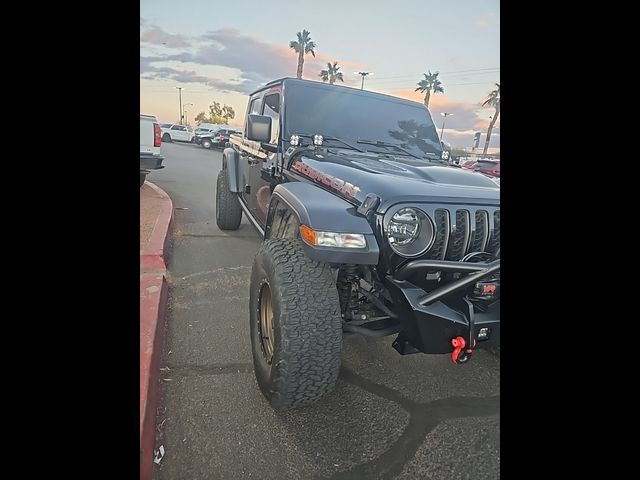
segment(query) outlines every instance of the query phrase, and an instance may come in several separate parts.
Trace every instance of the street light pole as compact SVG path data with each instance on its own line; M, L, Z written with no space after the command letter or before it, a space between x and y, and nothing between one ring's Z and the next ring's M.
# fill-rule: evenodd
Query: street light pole
M373 75L375 73L371 72L367 72L361 71L359 72L354 72L354 74L362 76L361 90L363 90L364 82L365 77L369 75Z
M174 87L179 90L179 94L180 110L180 121L179 119L180 125L182 125L183 115L182 103L181 99L181 95L182 87Z
M443 134L446 118L448 116L453 115L453 113L443 112L441 112L441 114L444 118L443 117L443 122L441 130L441 143L443 138Z
M194 104L192 103L186 103L183 108L184 110L185 121L185 125L189 126L188 125L187 111L186 108L188 106L194 106Z

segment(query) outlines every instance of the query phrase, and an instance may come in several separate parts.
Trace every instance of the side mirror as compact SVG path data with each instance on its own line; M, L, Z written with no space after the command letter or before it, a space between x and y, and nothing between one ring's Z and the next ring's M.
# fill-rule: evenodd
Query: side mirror
M269 142L271 137L271 124L272 120L271 117L261 115L251 114L248 115L247 132L247 139L250 140L260 142Z

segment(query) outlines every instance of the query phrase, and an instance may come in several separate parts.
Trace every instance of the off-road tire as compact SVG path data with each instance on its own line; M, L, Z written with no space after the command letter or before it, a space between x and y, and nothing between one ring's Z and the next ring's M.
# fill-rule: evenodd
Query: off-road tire
M173 142L172 141L171 137L168 133L164 133L162 137L162 142L169 143Z
M215 207L216 213L216 222L218 227L223 230L238 230L242 217L242 210L237 195L230 191L225 168L219 172L217 179L216 196L216 203Z
M339 298L334 279L329 265L312 260L305 256L302 246L298 240L273 239L265 241L260 247L254 260L251 276L250 295L250 330L254 370L259 387L274 409L283 409L300 407L314 403L333 390L338 377L341 360L342 332ZM271 294L275 346L271 364L266 358L260 334L260 295L264 284L268 284Z

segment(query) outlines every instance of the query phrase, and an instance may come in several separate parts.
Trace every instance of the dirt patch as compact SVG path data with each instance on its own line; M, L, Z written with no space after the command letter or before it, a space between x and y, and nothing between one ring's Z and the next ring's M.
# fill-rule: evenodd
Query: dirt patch
M162 202L166 197L158 194L146 184L140 188L140 249L143 250L146 246L155 226Z

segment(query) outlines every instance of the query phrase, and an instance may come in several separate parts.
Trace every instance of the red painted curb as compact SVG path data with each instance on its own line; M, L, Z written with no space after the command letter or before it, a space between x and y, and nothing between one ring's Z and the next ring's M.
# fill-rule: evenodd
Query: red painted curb
M170 229L173 217L173 204L166 192L151 182L145 182L159 195L165 197L165 199L160 206L160 210L155 225L145 249L141 251L141 272L166 271L166 255L168 251L169 236L168 233Z
M153 451L155 447L157 392L159 369L159 364L164 337L164 322L166 311L168 292L167 283L163 273L141 274L140 323L140 479L149 480L153 477Z
M170 239L169 234L173 217L173 204L166 192L148 181L149 186L166 199L160 206L160 210L147 246L141 252L140 302L140 480L151 480L153 476L153 464L156 426L157 390L159 378L159 364L163 346L168 293L168 286L165 278L166 268L166 257L169 253Z

